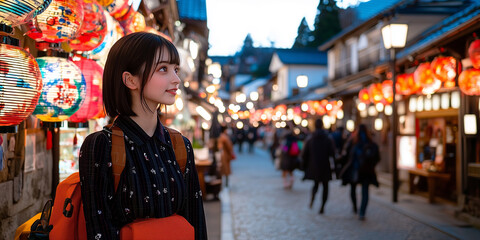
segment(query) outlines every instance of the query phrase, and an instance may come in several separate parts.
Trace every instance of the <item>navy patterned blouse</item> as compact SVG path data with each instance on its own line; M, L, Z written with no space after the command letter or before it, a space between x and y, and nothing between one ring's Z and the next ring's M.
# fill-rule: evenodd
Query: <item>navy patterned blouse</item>
M114 191L114 179L112 173L111 150L111 133L107 130L96 132L88 136L81 147L79 159L82 198L86 224L88 239L119 239L120 228L136 219L155 218L167 217L175 213L186 218L195 229L195 239L207 239L206 225L201 192L195 167L193 151L190 141L184 137L187 151L187 162L185 171L183 175L176 161L168 131L158 121L156 130L153 136L149 136L129 117L119 116L114 123L123 130L125 137L126 164L119 181L118 191Z

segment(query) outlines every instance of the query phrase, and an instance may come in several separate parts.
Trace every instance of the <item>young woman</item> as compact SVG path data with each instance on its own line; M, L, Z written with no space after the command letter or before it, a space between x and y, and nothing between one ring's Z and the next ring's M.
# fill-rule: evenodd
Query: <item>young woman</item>
M121 129L124 133L126 157L125 166L119 180L117 191L114 186L114 178L112 174L111 145L111 133L106 129L89 135L85 140L80 151L80 173L82 198L88 239L119 239L122 227L139 219L164 218L175 214L185 218L194 229L196 239L207 239L206 227L201 192L195 167L193 151L189 140L183 136L187 153L187 162L185 168L185 174L181 172L173 151L172 141L168 132L161 124L158 114L161 105L173 105L180 80L177 74L179 67L179 55L174 45L166 39L154 34L142 32L130 34L122 38L111 48L106 63L103 76L103 98L107 115L114 120L113 124Z

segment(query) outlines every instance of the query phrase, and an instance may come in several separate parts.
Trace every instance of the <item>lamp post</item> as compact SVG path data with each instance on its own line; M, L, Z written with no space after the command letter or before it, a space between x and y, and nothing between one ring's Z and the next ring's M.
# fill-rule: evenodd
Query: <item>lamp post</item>
M392 106L393 110L392 119L392 137L393 141L392 152L392 201L397 203L398 199L398 191L399 185L397 163L397 141L398 115L396 104L396 49L401 48L405 46L408 29L408 24L388 24L382 28L382 34L384 45L386 49L390 49L390 53L392 78L393 99Z

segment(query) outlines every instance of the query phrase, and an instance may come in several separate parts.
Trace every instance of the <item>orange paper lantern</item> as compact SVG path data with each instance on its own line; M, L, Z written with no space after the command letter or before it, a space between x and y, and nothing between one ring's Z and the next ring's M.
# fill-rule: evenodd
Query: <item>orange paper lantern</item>
M414 80L419 83L422 89L421 90L423 94L431 94L435 93L439 88L440 90L441 84L442 82L434 77L432 67L431 69L431 65L428 61L424 63L420 64L417 68L414 73Z
M361 102L368 104L370 103L370 97L369 92L367 88L364 88L360 90L359 93L358 97Z
M458 82L460 89L464 94L469 95L480 95L480 69L471 68L462 72L459 76Z
M375 104L376 104L382 101L383 99L382 84L380 83L374 83L369 86L368 90L371 102L372 102Z
M385 104L391 104L393 101L393 81L391 80L386 80L382 82L382 86L383 102Z
M431 67L433 71L433 75L434 77L442 82L445 88L451 88L455 87L455 78L460 71L461 68L460 63L458 69L457 66L457 62L455 58L453 57L443 57L439 56L434 59L431 64Z
M478 69L480 69L480 39L477 39L471 43L468 50L469 56L470 59L473 66L474 67Z
M417 92L418 91L420 87L418 83L414 79L414 74L412 73L404 73L406 74L401 74L397 76L396 87L396 93L403 95L410 95Z

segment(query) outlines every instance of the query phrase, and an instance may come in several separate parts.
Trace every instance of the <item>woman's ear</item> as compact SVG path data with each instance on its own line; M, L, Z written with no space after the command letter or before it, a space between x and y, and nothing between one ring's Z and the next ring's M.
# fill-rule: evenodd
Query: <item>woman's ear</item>
M138 88L137 83L137 81L135 77L130 73L126 71L122 73L122 80L125 86L132 90L134 90Z

